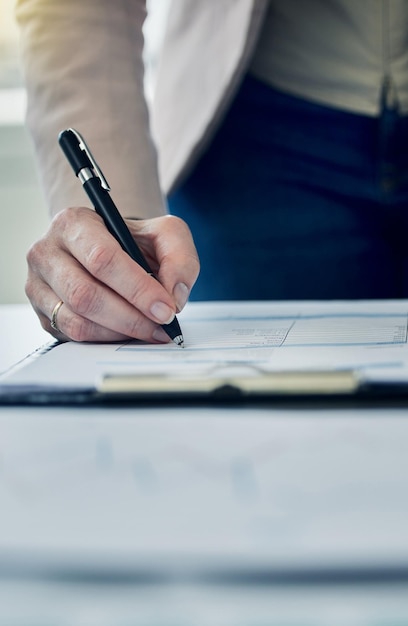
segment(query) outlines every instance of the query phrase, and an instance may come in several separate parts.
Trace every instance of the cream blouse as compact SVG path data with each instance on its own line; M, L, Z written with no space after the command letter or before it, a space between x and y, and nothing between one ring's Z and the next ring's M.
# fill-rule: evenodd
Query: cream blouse
M399 102L401 112L408 112L408 1L404 0L271 0L260 37L251 65L251 71L257 76L286 92L321 103L364 114L375 115L379 112L381 88L386 84L389 101Z

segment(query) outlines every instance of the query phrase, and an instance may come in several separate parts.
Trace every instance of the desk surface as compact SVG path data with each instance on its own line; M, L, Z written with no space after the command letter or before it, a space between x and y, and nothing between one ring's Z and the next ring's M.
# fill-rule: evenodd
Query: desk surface
M116 624L269 624L330 623L367 625L408 622L408 417L405 409L341 410L306 410L164 407L137 408L0 408L0 626L42 623L109 626ZM48 339L28 306L0 308L0 337L3 369ZM200 567L213 575L198 585Z
M12 305L0 305L0 373L4 371L22 359L37 348L53 338L43 330L36 315L29 305L18 304Z

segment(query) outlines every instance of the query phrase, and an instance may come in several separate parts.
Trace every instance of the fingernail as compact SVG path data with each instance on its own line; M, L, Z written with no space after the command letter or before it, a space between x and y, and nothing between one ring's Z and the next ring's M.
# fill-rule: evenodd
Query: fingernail
M153 339L159 342L164 343L168 343L170 340L170 338L164 330L160 327L156 328L158 329L155 329L152 335Z
M184 308L189 296L189 290L187 286L183 283L177 283L173 291L173 295L179 312Z
M157 302L152 305L150 310L151 314L156 318L156 320L162 324L169 324L173 320L175 315L171 308L166 304L162 302Z

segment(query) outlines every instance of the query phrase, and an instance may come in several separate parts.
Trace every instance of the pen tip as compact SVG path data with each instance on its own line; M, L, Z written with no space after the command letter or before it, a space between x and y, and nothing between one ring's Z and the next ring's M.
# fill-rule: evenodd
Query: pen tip
M182 335L177 335L173 340L177 345L183 348L185 347L184 344L184 340Z

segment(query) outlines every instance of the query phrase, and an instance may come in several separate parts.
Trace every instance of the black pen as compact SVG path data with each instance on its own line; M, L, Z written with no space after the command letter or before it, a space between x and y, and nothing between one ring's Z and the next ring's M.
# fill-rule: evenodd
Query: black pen
M149 274L154 277L153 273L142 253L132 236L110 195L110 187L83 138L78 131L70 128L59 133L59 143L75 173L81 182L97 213L103 220L108 230L119 243L125 252L140 266ZM161 326L167 334L177 345L184 347L183 335L176 317L169 323Z

